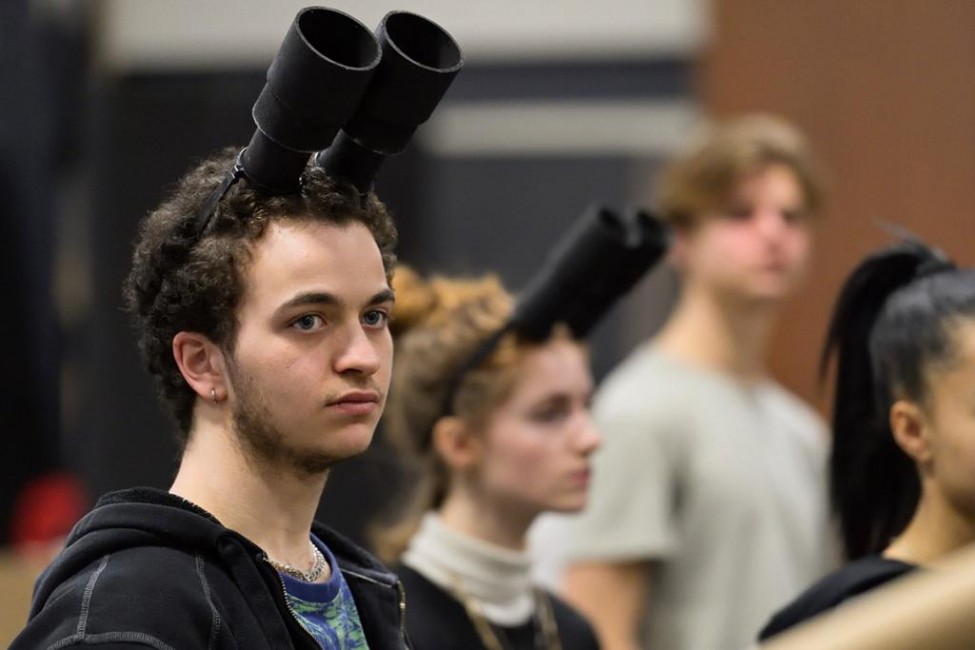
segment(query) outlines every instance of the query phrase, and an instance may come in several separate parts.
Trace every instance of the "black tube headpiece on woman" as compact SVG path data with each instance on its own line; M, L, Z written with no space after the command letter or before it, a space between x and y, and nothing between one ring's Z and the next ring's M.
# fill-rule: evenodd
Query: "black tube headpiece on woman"
M600 206L594 206L584 213L553 248L546 261L518 297L513 313L505 325L485 340L477 349L454 373L443 410L446 415L452 413L454 395L465 374L484 362L506 334L513 332L522 340L543 341L550 336L555 325L564 324L575 339L585 338L596 324L622 296L629 292L646 272L662 258L670 244L669 230L658 220L641 209L629 209L621 215Z
M446 31L423 17L405 12L391 12L381 21L375 37L363 24L341 11L312 6L299 11L267 73L267 82L252 109L256 130L234 166L197 213L196 237L204 232L220 200L241 176L268 194L299 193L301 175L312 153L320 152L315 161L331 175L348 181L367 194L384 156L402 152L417 126L428 119L462 65L461 50ZM335 137L344 128L341 139Z

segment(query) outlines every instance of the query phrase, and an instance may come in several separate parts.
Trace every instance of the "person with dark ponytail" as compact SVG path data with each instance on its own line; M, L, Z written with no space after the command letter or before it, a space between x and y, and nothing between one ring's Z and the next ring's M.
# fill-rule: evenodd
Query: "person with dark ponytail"
M386 561L395 563L407 594L406 627L415 650L534 649L594 650L599 647L588 623L558 598L533 586L525 533L538 514L545 511L575 512L585 506L589 473L589 457L602 441L588 414L593 385L585 347L563 326L556 325L546 340L531 341L503 328L513 314L514 300L496 278L427 280L400 266L392 282L397 296L391 325L396 343L393 383L384 420L388 437L415 468L419 481L399 522L378 531L374 546ZM486 341L501 336L483 359L477 355Z
M833 313L823 353L822 372L835 359L836 373L833 421L834 441L830 467L831 498L849 564L820 580L771 619L759 636L764 640L869 590L929 564L975 540L975 328L975 270L959 269L940 252L913 238L865 258L847 279Z

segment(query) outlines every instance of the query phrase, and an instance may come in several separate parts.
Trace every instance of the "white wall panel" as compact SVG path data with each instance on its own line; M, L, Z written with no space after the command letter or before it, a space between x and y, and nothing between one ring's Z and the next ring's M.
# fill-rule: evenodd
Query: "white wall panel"
M590 0L414 0L408 3L385 0L334 0L326 5L351 13L372 29L390 9L408 9L437 21L457 38L470 61L634 58L691 54L701 46L707 35L706 0L613 0L601 3ZM297 11L312 2L289 0L98 0L96 5L99 29L98 51L100 62L115 70L179 68L248 67L266 64L276 51Z

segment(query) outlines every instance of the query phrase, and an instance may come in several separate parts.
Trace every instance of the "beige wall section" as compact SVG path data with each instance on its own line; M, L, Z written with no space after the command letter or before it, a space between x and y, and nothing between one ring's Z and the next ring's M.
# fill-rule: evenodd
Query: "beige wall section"
M961 263L975 265L975 3L967 0L789 0L712 0L712 42L702 57L699 80L705 110L716 117L746 110L775 110L792 119L807 131L832 173L833 193L821 227L814 275L783 316L773 347L773 371L789 386L823 407L815 381L816 366L829 312L843 277L862 254L890 240L874 224L879 221L897 222L939 246Z
M0 621L0 648L9 646L25 625L29 610L34 581L39 574L43 565L29 562L9 549L0 549Z
M458 40L469 62L551 60L641 59L656 56L686 55L695 52L707 37L706 0L613 0L610 6L585 0L492 0L488 2L459 2L455 0L332 0L324 5L350 13L371 28L390 10L409 9L439 23ZM286 30L300 8L315 4L306 0L236 0L232 2L200 2L196 0L175 0L139 2L128 0L97 0L91 4L100 32L95 46L101 63L114 70L266 66L280 45Z

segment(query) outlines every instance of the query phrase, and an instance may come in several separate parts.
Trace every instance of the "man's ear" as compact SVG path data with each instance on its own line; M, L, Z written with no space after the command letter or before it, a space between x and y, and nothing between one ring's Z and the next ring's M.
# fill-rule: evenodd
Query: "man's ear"
M893 404L890 410L890 427L897 445L911 458L918 464L923 464L930 460L932 453L928 421L920 407L914 402L906 400L899 400Z
M200 333L181 331L174 336L172 343L172 351L179 370L187 383L202 399L217 402L222 401L228 395L225 368L225 362L222 350L207 337Z
M460 471L471 469L477 465L480 459L482 446L480 437L470 430L461 418L454 416L447 416L439 419L434 426L432 434L432 444L435 451L449 468Z

